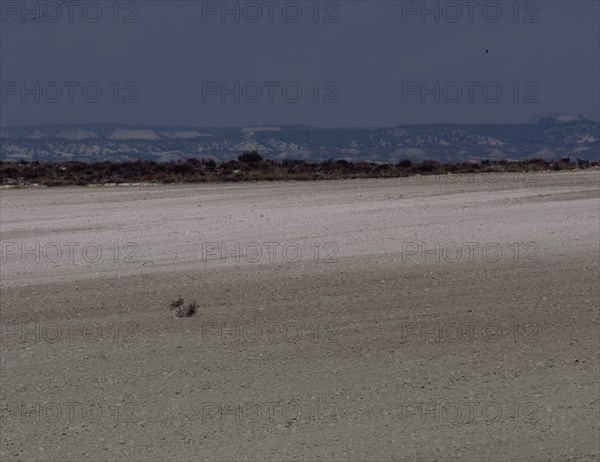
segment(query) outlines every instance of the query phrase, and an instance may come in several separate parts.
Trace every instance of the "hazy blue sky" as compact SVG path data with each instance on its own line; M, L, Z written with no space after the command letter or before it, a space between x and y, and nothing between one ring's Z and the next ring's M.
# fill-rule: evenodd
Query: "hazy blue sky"
M427 122L484 123L523 122L538 114L577 113L595 120L600 120L600 1L483 2L317 1L296 2L224 2L176 1L23 2L3 1L0 36L2 96L0 117L3 126L44 123L85 123L108 122L169 125L226 126L282 124L327 127L371 127Z

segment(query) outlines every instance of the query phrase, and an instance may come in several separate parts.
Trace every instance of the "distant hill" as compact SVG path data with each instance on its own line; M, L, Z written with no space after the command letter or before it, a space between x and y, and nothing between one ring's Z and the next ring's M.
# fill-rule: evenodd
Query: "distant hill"
M2 128L0 132L0 160L76 161L94 162L106 160L117 161L145 160L164 161L186 160L190 158L226 161L235 158L244 151L256 150L266 157L275 160L294 159L316 162L331 159L343 159L348 161L395 162L406 159L417 161L428 159L446 162L493 160L521 160L539 157L549 161L565 157L596 161L600 159L600 124L574 115L561 115L550 117L539 117L529 123L517 124L420 124L378 129L325 129L302 126L283 126L224 128L137 126L113 124L65 125L45 125Z

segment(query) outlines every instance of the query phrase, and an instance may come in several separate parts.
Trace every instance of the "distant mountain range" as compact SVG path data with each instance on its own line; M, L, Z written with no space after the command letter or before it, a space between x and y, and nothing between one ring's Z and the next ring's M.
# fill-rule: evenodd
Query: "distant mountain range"
M538 157L549 161L565 157L577 158L596 161L600 159L600 124L576 115L561 115L550 117L540 117L528 123L516 124L422 124L376 129L326 129L303 126L273 126L230 128L217 128L138 126L114 124L68 125L48 125L9 127L0 130L0 160L79 161L127 161L141 159L159 161L174 161L192 158L225 161L236 157L242 152L256 150L265 157L276 160L295 159L316 162L331 159L344 159L349 161L396 162L406 159L420 161L428 159L446 162L492 160L520 160Z

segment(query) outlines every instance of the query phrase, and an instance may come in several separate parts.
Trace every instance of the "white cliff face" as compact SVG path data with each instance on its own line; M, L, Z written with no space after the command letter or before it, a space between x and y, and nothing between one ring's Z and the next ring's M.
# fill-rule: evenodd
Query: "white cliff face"
M39 130L35 130L27 135L26 139L41 139L48 138L48 135L44 132Z
M136 139L149 140L155 140L160 139L159 135L153 130L138 130L120 129L116 129L109 137L109 139L114 140L132 140Z
M191 139L205 137L210 137L213 135L203 133L196 131L163 131L159 133L159 134L162 139Z
M557 124L573 122L579 121L583 120L582 116L581 116L577 114L565 114L563 115L559 115L555 116L554 120Z

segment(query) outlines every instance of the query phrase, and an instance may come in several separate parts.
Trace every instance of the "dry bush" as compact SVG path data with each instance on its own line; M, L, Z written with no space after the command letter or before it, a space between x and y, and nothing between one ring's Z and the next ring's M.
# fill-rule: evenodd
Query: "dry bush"
M195 315L197 311L197 304L194 300L186 305L184 299L180 296L179 298L171 302L170 308L174 313L175 316L180 318L187 317L191 317Z

